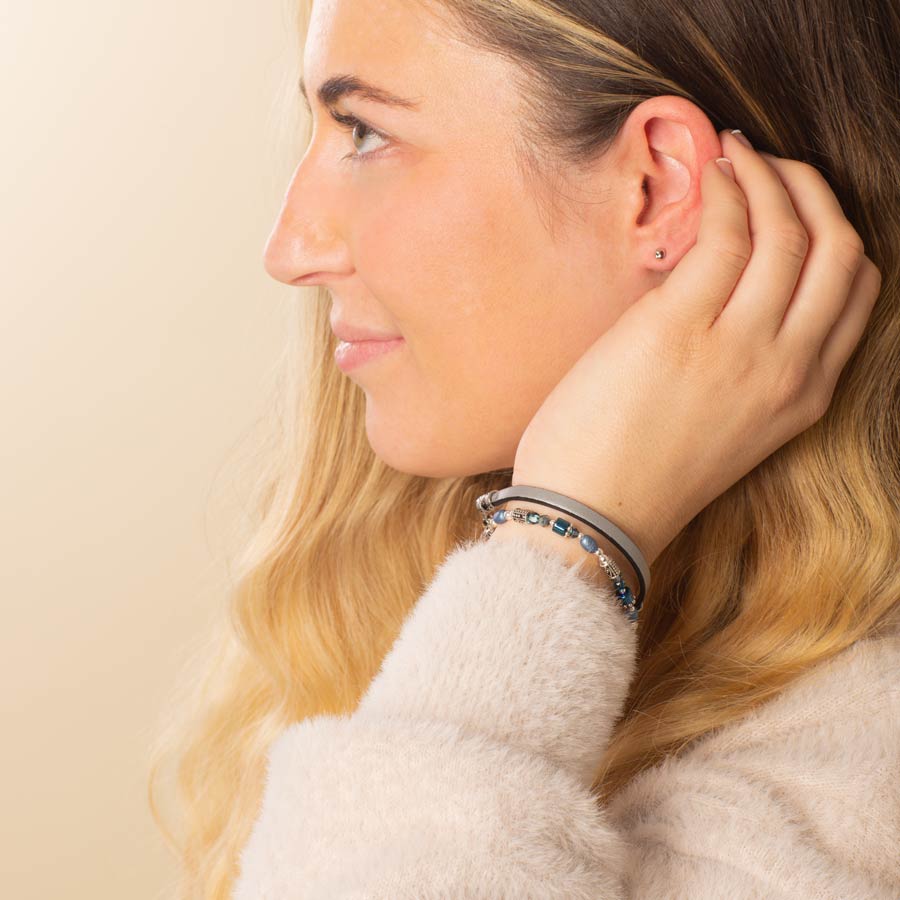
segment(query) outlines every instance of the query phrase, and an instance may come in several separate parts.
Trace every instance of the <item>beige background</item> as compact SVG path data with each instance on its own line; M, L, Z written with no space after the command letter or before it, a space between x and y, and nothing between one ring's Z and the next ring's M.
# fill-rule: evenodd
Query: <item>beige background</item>
M297 297L263 272L262 251L290 173L279 142L276 100L298 55L288 0L258 1L53 2L0 3L0 435L0 538L2 549L0 664L3 736L0 746L0 870L4 896L18 900L140 900L166 897L173 866L147 810L144 760L150 734L180 663L223 601L230 528L245 492L229 468L263 406L272 366L281 349L285 310Z

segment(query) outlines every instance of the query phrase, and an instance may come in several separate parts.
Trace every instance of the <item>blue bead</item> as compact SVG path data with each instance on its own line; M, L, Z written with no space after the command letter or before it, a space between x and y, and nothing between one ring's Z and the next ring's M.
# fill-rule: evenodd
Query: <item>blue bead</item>
M556 518L552 524L552 529L556 534L566 535L571 524L562 518Z
M582 534L579 540L582 547L589 553L594 553L598 548L597 542L590 536L586 534Z
M540 516L537 512L531 512L527 514L527 522L534 524L538 523Z
M503 523L507 521L507 510L500 509L495 512L492 517L495 523Z

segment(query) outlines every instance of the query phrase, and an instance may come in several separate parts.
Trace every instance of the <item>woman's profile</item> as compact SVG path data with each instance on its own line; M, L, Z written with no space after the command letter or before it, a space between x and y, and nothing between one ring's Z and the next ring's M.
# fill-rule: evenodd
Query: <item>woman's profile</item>
M267 273L300 290L266 466L258 475L258 520L207 658L158 749L149 799L179 858L179 898L674 898L895 900L900 894L900 163L900 11L886 0L770 0L748 4L709 0L300 0L304 146L264 253ZM163 768L171 765L180 805L171 826L159 811Z

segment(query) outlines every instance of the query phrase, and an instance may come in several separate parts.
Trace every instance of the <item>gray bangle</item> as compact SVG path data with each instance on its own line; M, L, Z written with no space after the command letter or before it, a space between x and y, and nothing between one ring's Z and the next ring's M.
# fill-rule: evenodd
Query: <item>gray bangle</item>
M628 560L638 579L639 589L635 604L639 610L650 585L650 573L648 564L635 543L614 523L594 510L568 496L539 487L520 485L513 485L506 488L483 495L477 501L478 508L483 512L490 512L496 505L515 500L530 500L568 514L608 538Z

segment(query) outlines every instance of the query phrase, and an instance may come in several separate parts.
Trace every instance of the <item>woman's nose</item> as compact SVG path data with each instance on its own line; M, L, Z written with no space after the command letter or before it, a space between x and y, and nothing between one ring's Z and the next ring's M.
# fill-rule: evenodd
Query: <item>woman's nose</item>
M322 235L322 229L314 223L300 223L290 220L282 212L267 240L263 255L264 268L271 277L286 284L292 285L316 283L316 278L327 279L329 272L338 273L343 267L338 254L337 242L327 235Z
M290 285L318 283L327 279L330 273L338 274L347 268L345 243L339 239L334 198L328 199L325 186L312 184L308 174L304 182L299 166L288 189L281 209L265 245L263 256L264 269L272 278Z

